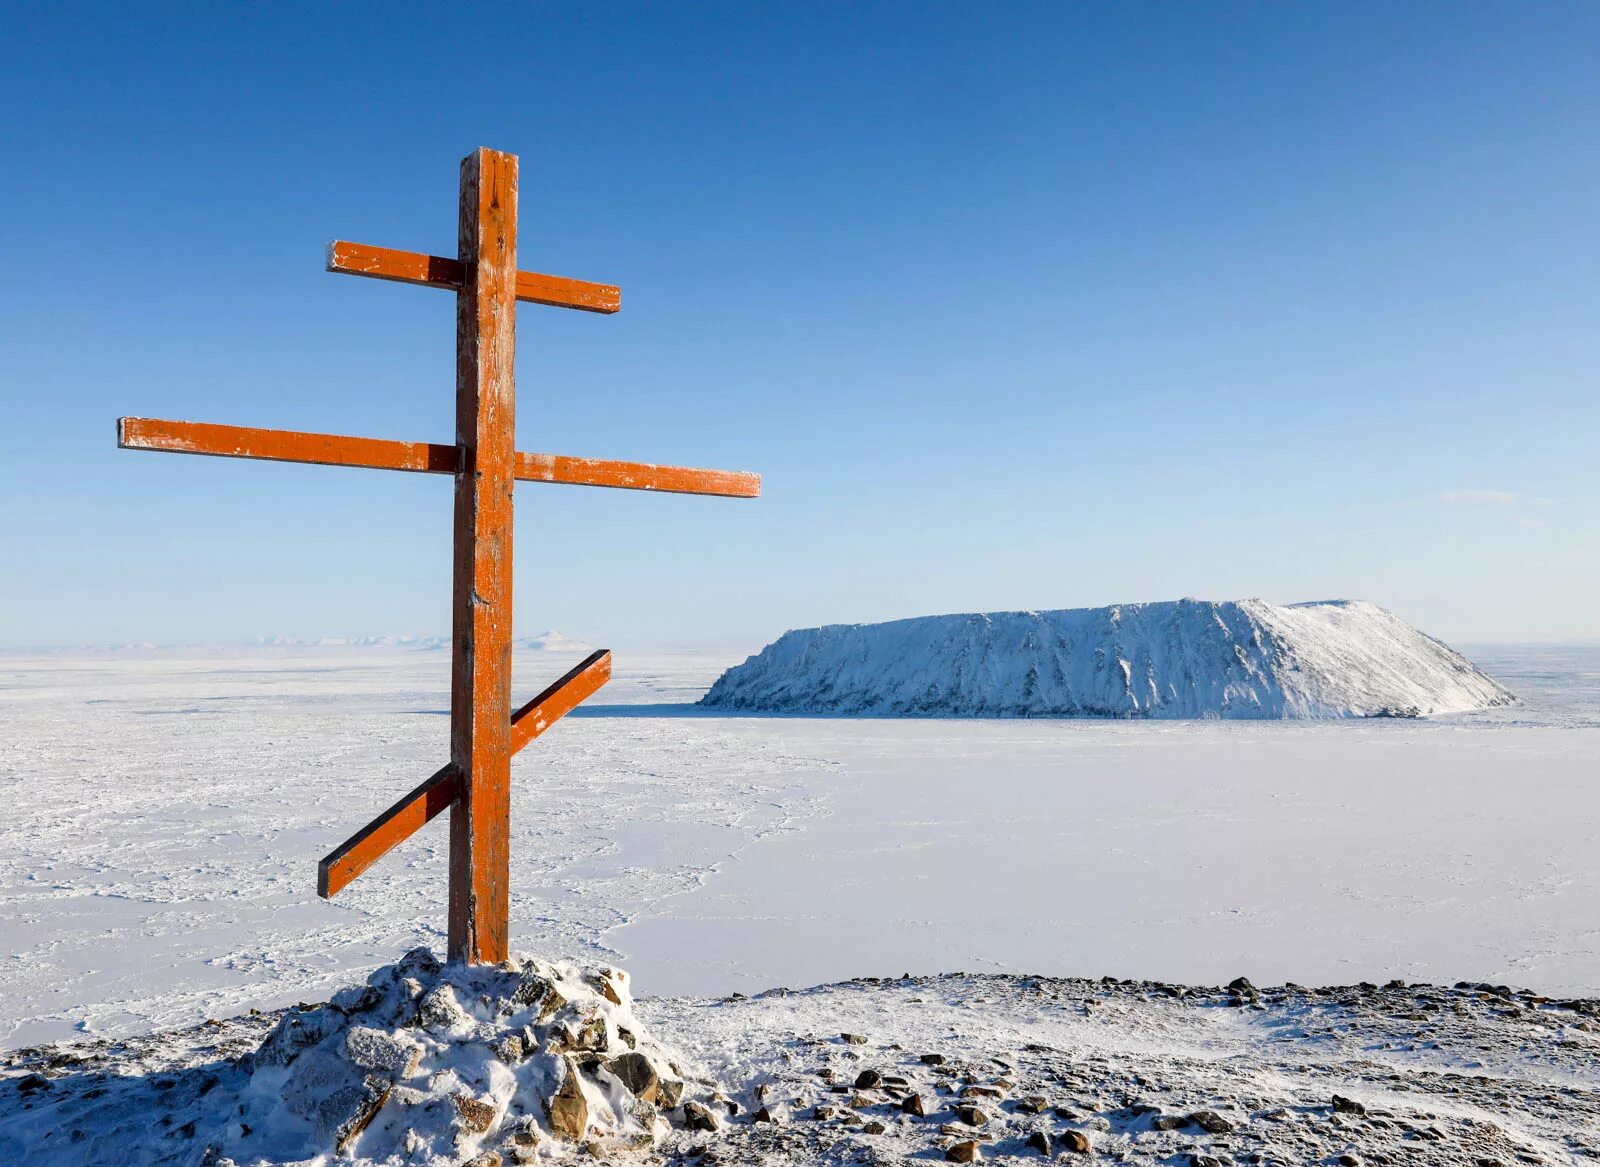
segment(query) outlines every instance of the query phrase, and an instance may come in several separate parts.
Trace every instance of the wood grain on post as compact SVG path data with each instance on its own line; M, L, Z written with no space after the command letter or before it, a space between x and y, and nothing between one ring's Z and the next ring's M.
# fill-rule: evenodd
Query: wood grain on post
M452 682L452 762L461 776L458 798L452 808L448 935L449 956L474 964L495 964L507 958L509 904L510 720L515 323L516 305L517 164L515 156L480 148L462 161L458 256L465 270L457 301L457 444L462 453L455 484Z

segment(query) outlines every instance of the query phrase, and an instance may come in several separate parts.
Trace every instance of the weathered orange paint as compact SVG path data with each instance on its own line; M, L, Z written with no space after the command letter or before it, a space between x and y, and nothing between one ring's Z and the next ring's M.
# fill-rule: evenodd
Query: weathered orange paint
M611 656L609 650L599 650L592 654L518 710L513 716L511 726L511 752L515 754L529 744L553 724L609 681L611 674Z
M454 803L459 793L458 774L453 764L448 764L320 861L318 873L318 895L330 899L397 845ZM511 718L510 753L516 754L611 679L611 653L599 649L518 710Z
M336 240L328 246L326 271L365 276L399 282L458 290L463 286L464 268L460 260ZM519 270L516 274L516 298L521 301L607 314L618 312L620 306L620 289L615 286Z
M761 485L760 476L751 472L702 469L532 453L517 453L516 458L516 478L520 481L559 483L674 493L699 494L729 497L758 497Z
M189 422L126 417L118 419L118 444L120 448L139 449L303 463L352 466L435 473L455 473L460 458L455 446Z
M516 270L517 158L481 149L462 161L458 259L338 242L329 247L328 270L452 289L457 292L457 444L453 446L138 418L118 419L118 445L124 448L451 474L455 477L451 761L319 863L319 894L330 897L448 806L452 810L448 948L451 958L489 964L505 958L509 936L509 758L610 679L610 652L597 652L512 715L510 708L512 486L518 480L743 497L758 496L761 480L754 474L514 452L515 304L519 300L610 314L621 305L618 288Z
M458 255L466 272L457 300L457 443L462 457L455 476L454 581L451 760L462 777L452 811L448 933L448 955L472 963L495 964L507 958L509 905L510 719L514 425L515 407L514 368L516 303L517 159L513 156L481 148L462 161Z
M319 862L318 873L318 894L324 898L331 898L370 867L385 854L453 804L457 797L459 776L452 764L447 764Z
M459 462L458 447L432 443L363 438L204 423L126 417L118 419L118 443L121 448L446 474L455 474ZM537 453L516 453L513 476L519 481L582 485L728 497L758 497L761 477L755 473L691 468Z

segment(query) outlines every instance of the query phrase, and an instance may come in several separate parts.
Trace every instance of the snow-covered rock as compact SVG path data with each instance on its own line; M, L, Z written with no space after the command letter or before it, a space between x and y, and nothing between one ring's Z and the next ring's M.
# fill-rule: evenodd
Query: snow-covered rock
M835 625L789 632L746 661L724 673L701 701L707 707L775 712L921 716L1198 718L1328 718L1429 715L1510 704L1516 697L1446 645L1420 632L1376 604L1357 601L1327 601L1281 606L1254 599L1216 602L1185 600L1087 609L932 616L871 625Z
M585 1148L596 1155L650 1148L673 1129L672 1115L707 1083L686 1085L684 1069L672 1053L651 1039L633 1014L627 974L611 967L584 971L570 964L521 959L490 967L442 963L420 948L320 1006L289 1011L241 1069L248 1076L208 1131L214 1163L251 1164L354 1156L362 1161L431 1163L530 1162ZM680 1122L691 1125L694 1115L680 1108Z

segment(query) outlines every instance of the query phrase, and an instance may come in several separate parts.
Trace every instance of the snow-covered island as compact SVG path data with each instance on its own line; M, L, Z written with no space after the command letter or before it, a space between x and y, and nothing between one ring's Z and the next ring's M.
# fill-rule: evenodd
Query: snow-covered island
M1514 695L1455 651L1374 604L1343 599L1281 606L1256 599L1217 602L1188 599L1081 609L930 616L868 625L835 625L791 631L719 678L700 704L726 710L894 716L1318 719L1418 716L1468 711L1513 703Z

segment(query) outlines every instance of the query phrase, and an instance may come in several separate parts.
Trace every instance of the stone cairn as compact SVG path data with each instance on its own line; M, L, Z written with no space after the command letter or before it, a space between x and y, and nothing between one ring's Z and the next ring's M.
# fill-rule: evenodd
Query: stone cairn
M675 1128L714 1132L720 1126L713 1107L685 1096L715 1087L701 1079L688 1086L678 1060L646 1034L634 1016L626 972L529 959L492 966L443 965L425 948L371 974L364 986L343 989L327 1004L287 1012L249 1063L250 1079L227 1153L249 1161L252 1139L301 1144L308 1154L468 1162L484 1167L530 1163L583 1149L594 1155L653 1148Z

